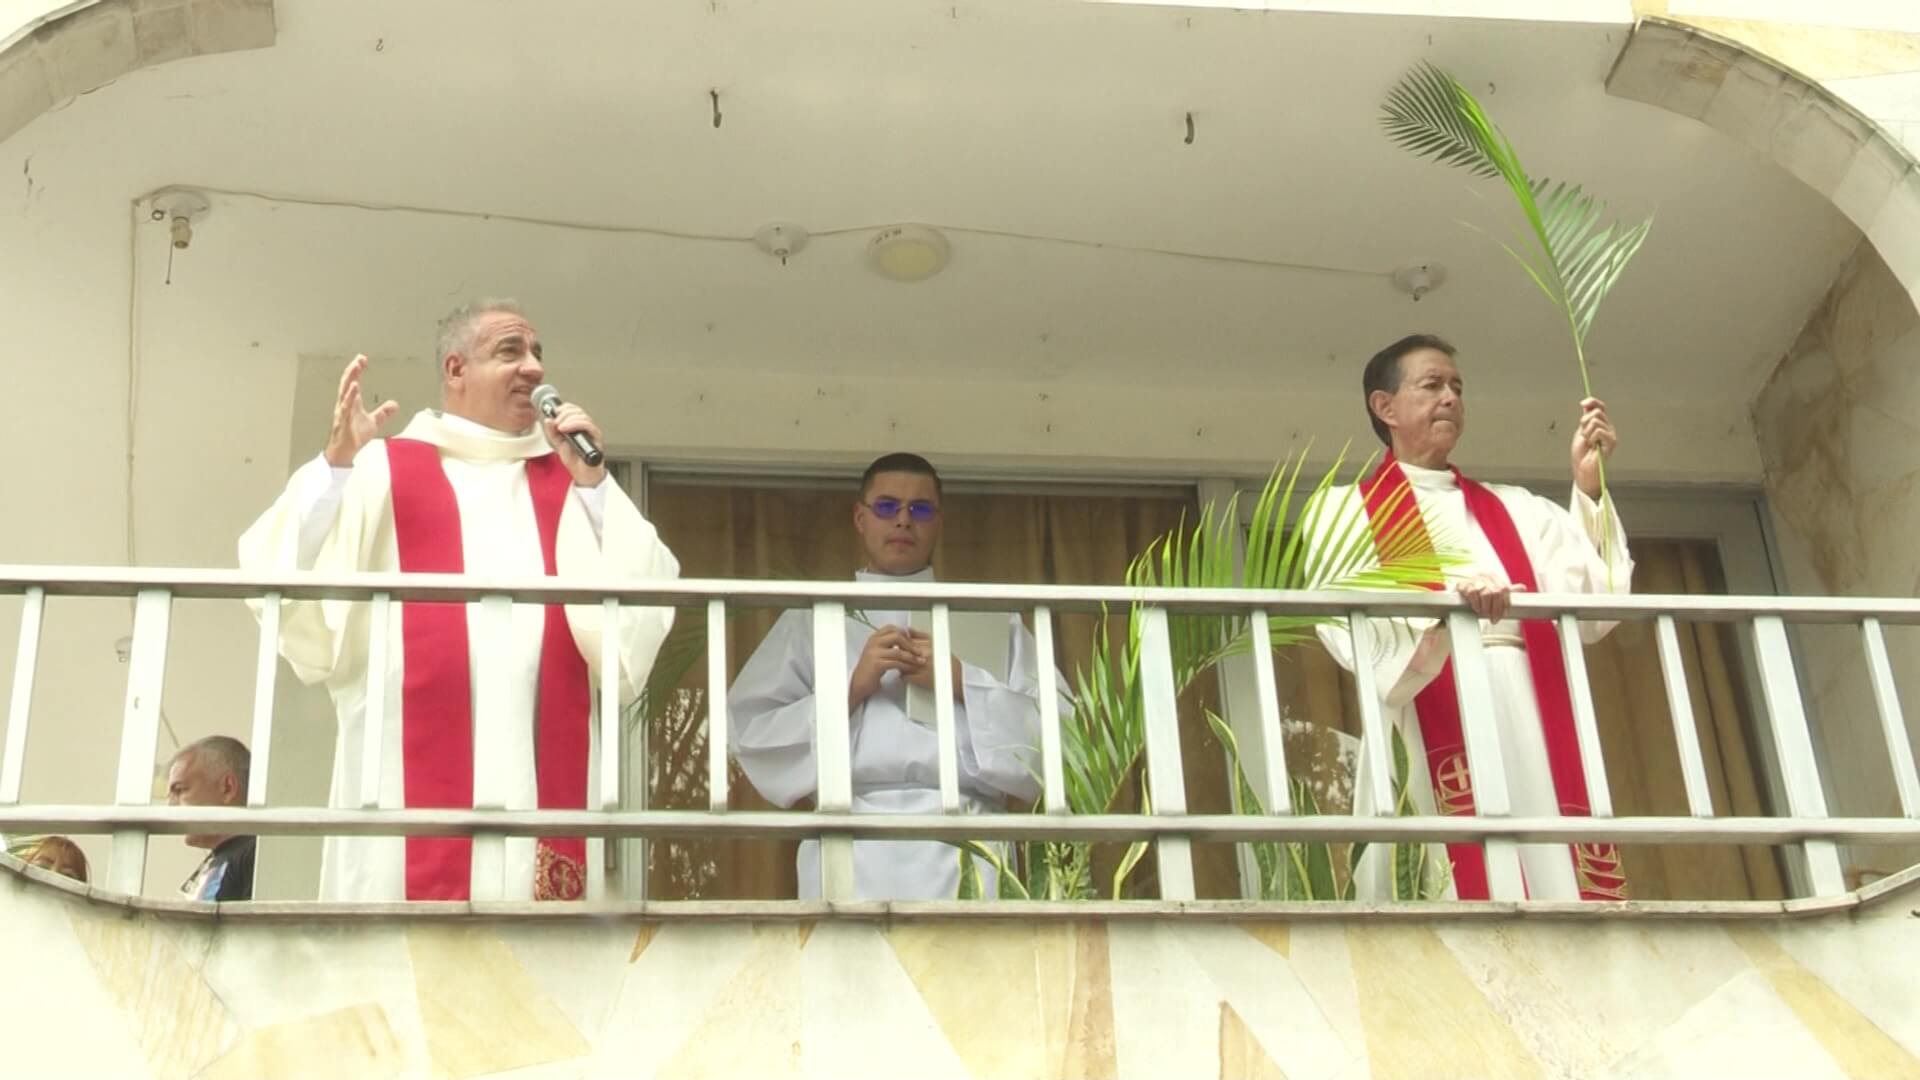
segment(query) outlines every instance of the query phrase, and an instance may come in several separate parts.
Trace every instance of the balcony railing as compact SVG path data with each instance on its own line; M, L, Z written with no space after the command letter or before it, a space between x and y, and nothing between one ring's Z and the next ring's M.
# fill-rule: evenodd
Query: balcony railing
M0 566L0 594L24 596L0 781L0 831L112 835L107 889L136 896L143 887L148 836L194 832L265 835L469 835L482 846L513 836L580 835L605 838L819 837L822 893L829 905L854 898L852 844L857 839L1150 841L1157 857L1160 900L1194 901L1193 842L1478 842L1485 851L1492 900L1525 901L1517 844L1587 842L1798 845L1811 898L1847 897L1837 844L1920 844L1920 785L1885 646L1883 624L1920 624L1920 601L1696 596L1515 596L1514 615L1559 622L1591 807L1590 817L1513 817L1479 619L1448 594L721 580L555 584L551 579L491 580L449 575L262 575L228 571ZM709 808L665 810L620 809L620 755L602 753L599 806L580 811L430 810L379 807L385 695L388 606L397 601L481 602L481 620L508 620L514 603L665 606L707 609ZM729 608L812 608L816 671L844 672L846 610L873 607L931 611L942 815L853 813L846 689L842 678L817 681L818 804L812 812L729 811L726 621ZM951 611L1027 612L1041 657L1053 657L1054 618L1062 612L1115 613L1134 609L1140 616L1147 814L1073 815L1067 808L1058 700L1040 694L1042 813L961 814L949 656ZM1368 616L1427 616L1449 625L1477 817L1391 817L1385 789L1356 793L1353 815L1294 815L1266 615L1323 615L1346 623L1358 656L1370 656ZM173 600L265 598L255 669L251 780L244 809L151 805ZM327 598L373 604L360 808L270 808L268 791L278 659L278 600ZM54 597L132 597L134 625L114 805L21 805L20 798L45 609ZM1243 815L1187 813L1167 618L1187 613L1250 616L1261 740L1243 766L1268 813ZM1653 621L1690 817L1615 817L1577 624L1594 621ZM1747 626L1787 814L1779 817L1715 816L1676 633L1677 619ZM1789 623L1844 624L1857 629L1903 817L1831 817L1794 668ZM1370 775L1388 777L1384 720L1370 670L1355 673ZM621 746L618 680L604 680L598 717L600 746ZM476 872L471 894L477 903L501 898L504 883ZM615 635L608 634L601 670L616 670Z

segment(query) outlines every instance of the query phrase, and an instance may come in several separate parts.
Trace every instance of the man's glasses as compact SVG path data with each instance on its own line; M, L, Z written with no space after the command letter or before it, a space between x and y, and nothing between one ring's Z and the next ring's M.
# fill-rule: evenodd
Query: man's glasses
M884 521L895 521L903 506L907 511L911 520L920 523L927 523L933 521L937 515L939 507L936 503L926 500L915 500L908 502L889 496L883 496L862 504Z

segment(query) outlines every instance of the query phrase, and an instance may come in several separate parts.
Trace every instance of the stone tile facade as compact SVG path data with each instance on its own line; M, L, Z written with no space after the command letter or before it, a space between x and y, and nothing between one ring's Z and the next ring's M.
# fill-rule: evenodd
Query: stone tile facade
M1847 915L1741 920L1338 917L1213 919L1152 918L804 920L218 919L126 910L0 868L0 947L26 963L0 984L0 1011L17 1031L65 1034L9 1039L9 1076L663 1078L714 1076L1142 1077L1201 1076L1347 1080L1450 1077L1887 1077L1920 1075L1920 924L1902 895Z

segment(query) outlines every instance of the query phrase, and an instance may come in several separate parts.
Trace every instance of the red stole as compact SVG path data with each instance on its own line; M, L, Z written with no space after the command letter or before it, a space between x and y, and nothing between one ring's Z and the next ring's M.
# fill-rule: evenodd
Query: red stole
M1562 817L1585 817L1590 812L1569 687L1557 627L1549 620L1522 620L1521 633L1530 668L1554 788ZM1437 676L1416 696L1415 706L1438 810L1446 815L1473 815L1475 807L1451 656ZM1490 542L1511 583L1539 593L1537 576L1507 509L1493 492L1454 470L1469 516ZM1390 453L1361 489L1377 537L1405 532L1417 535L1429 551L1433 547L1404 472ZM1571 844L1580 896L1586 900L1625 900L1626 884L1616 846L1609 843ZM1447 845L1457 894L1462 899L1488 899L1489 893L1483 849L1476 843Z
M407 603L402 604L402 733L405 806L472 809L474 760L470 653L465 604ZM539 808L586 809L591 698L587 665L573 640L562 605L548 605L545 616L539 672L535 750ZM386 440L400 571L407 573L463 573L463 532L456 496L442 468L438 447L415 439ZM472 844L470 837L413 837L406 840L406 898L469 900ZM525 461L546 575L555 576L558 528L572 478L553 453ZM534 894L536 899L581 899L585 892L586 854L584 837L538 839Z

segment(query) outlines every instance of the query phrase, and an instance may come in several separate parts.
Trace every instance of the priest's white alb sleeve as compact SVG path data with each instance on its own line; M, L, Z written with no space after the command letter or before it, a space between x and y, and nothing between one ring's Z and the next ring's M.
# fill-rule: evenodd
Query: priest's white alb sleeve
M1450 640L1443 624L1432 618L1396 618L1368 618L1373 647L1372 662L1376 686L1386 707L1395 708L1408 704L1440 673L1450 655ZM1315 630L1326 649L1340 666L1350 671L1355 670L1351 633L1343 620L1337 623L1319 625Z
M1610 496L1600 504L1575 488L1566 507L1536 496L1531 507L1538 517L1525 541L1543 592L1630 595L1634 566L1625 532ZM1616 626L1613 622L1581 622L1581 638L1589 644L1599 641Z
M238 544L238 565L244 570L269 574L302 569L349 574L369 569L369 523L384 513L388 486L384 440L374 440L359 452L352 467L335 469L317 455L294 472L280 496L242 535ZM280 648L296 675L307 684L355 677L365 658L364 619L353 619L355 605L344 601L288 600L281 604ZM261 600L252 598L246 603L259 615Z
M1052 657L1036 658L1037 644L1018 615L1010 615L1008 681L1004 683L987 670L962 662L962 709L956 726L959 736L958 756L964 770L971 771L980 785L1021 801L1035 801L1041 796L1039 711L1040 673L1044 671L1050 692L1061 693ZM1071 711L1062 696L1062 716Z
M603 540L608 490L614 484L609 472L593 487L574 486L573 491L585 511L596 541Z
M598 489L603 517L595 525L585 497L563 507L557 546L559 576L576 581L654 581L678 578L680 564L652 525L618 486L607 480ZM620 698L625 703L641 695L674 622L675 608L622 605L613 632L620 663ZM604 615L600 604L569 605L566 610L574 638L596 681L607 677L600 669Z
M339 514L342 497L353 468L330 466L321 455L317 455L294 473L289 482L290 509L298 524L296 567L301 570L311 570Z
M740 671L723 705L729 712L732 754L756 790L773 804L785 808L814 793L818 784L815 745L816 719L810 609L785 611Z
M1355 658L1350 631L1344 619L1316 626L1318 637L1336 662L1351 672L1358 661L1372 663L1375 683L1386 706L1398 707L1412 700L1444 667L1451 647L1441 619L1389 617L1367 619L1373 646L1370 658ZM1328 549L1349 543L1368 529L1365 509L1354 487L1334 489L1323 498L1311 501L1302 519L1313 523L1313 534L1309 537L1308 586L1315 588L1338 587L1339 582L1378 569L1378 558L1368 553L1354 565L1333 567Z

